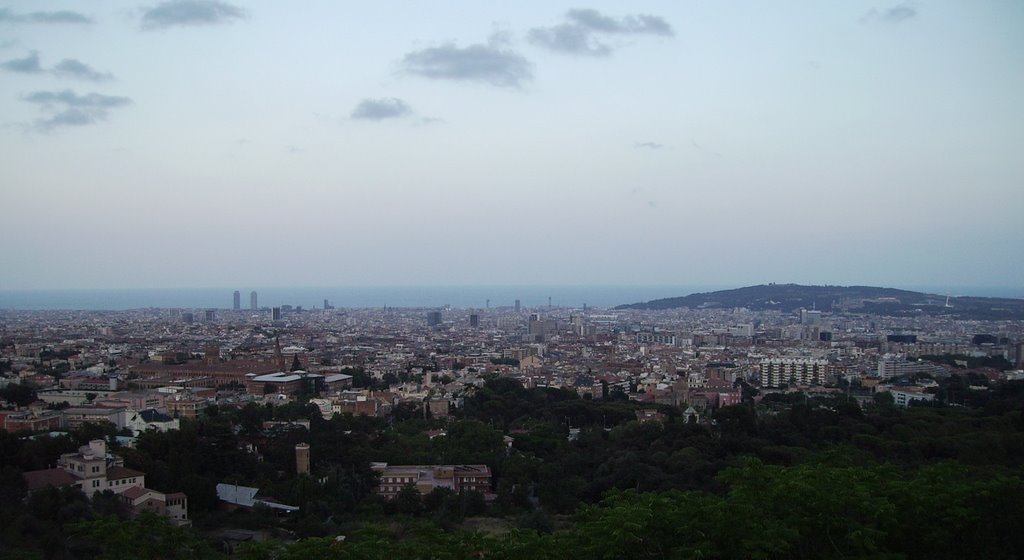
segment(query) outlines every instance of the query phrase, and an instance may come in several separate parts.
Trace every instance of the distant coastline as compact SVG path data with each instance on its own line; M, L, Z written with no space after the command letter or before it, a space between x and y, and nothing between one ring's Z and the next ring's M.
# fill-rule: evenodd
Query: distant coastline
M405 307L410 308L451 306L457 308L486 308L490 299L490 307L513 307L517 298L524 308L546 307L550 298L552 305L558 307L613 307L624 302L670 297L682 293L720 289L722 286L387 286L267 288L239 286L243 310L248 308L250 291L257 291L259 307L286 305L322 308L324 299L337 308ZM121 290L101 289L79 290L0 290L0 309L33 310L121 310L147 308L231 309L233 288L199 288L195 289L129 289Z
M720 285L671 285L519 286L383 286L266 288L239 286L243 309L248 309L249 293L255 289L261 307L284 305L302 306L308 309L322 307L324 298L336 308L425 307L486 308L489 299L491 308L512 307L517 298L525 308L546 307L550 296L552 306L608 308L627 303L682 296L737 287ZM193 288L189 289L94 289L0 290L0 310L121 310L147 308L228 309L232 306L232 288ZM923 292L961 296L1024 298L1024 287L946 287L913 285L897 287Z

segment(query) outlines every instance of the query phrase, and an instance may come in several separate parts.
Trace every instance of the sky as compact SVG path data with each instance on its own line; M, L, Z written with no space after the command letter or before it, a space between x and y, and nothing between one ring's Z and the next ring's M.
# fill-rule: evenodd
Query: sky
M394 2L184 0L165 2L0 2L0 289L418 285L743 285L776 282L884 285L1023 286L1024 273L1024 1L1004 0L894 2L890 0L557 2L553 1Z

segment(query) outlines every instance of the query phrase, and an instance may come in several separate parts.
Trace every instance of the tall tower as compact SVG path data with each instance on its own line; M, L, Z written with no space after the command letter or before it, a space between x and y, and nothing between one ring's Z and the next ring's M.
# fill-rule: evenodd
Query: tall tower
M514 305L514 309L517 314L521 311L521 304L519 299L516 299Z
M240 293L237 289L233 294L233 310L240 310L241 301L241 297Z
M252 291L250 294L250 309L254 311L258 310L257 295L257 291Z
M296 465L296 471L298 475L309 474L310 470L310 445L306 443L299 443L295 445Z
M281 349L279 336L275 336L275 361L279 371L284 372L286 367L285 360L284 356Z

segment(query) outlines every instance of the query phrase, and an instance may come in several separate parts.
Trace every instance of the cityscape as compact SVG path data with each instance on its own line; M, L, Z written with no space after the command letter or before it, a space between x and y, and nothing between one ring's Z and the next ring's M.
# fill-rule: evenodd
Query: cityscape
M696 0L470 2L199 0L6 0L0 11L0 560L210 559L215 560L525 559L1018 559L1024 550L1024 111L1024 3L1001 0L700 1Z
M605 307L523 306L519 300L477 308L337 308L325 299L321 306L261 305L258 291L225 293L223 308L145 308L121 311L0 311L1 428L12 438L5 444L32 454L19 474L29 504L48 491L76 492L127 520L153 513L194 540L229 554L252 554L256 545L285 547L301 533L310 538L346 526L314 512L325 510L395 519L424 517L471 527L483 518L499 533L516 526L546 533L568 522L562 516L624 482L601 479L608 463L579 468L571 478L546 470L544 461L569 461L625 438L657 438L676 431L728 441L740 410L756 415L747 421L769 425L797 413L839 418L849 415L927 422L914 414L940 414L931 420L947 423L997 407L1019 420L1024 376L1024 311L1024 300L949 297L877 288L827 287L849 297L791 308L826 288L788 284L695 294L705 304L664 309L667 299ZM661 468L653 457L637 457L645 469L622 471L628 487L646 492L689 487L701 478L695 472L640 474ZM792 454L821 444L779 444L743 450L769 464L800 464ZM176 461L176 432L202 450L191 472ZM991 309L972 308L972 314L1012 309L1016 316L994 320L953 314L974 299ZM887 438L862 439L855 433L832 435L860 452L871 452ZM751 292L779 310L732 307L732 299ZM693 446L689 461L713 472L732 463L713 466ZM1015 465L1020 451L1005 448L1002 461ZM889 293L905 294L908 312ZM962 451L936 456L963 459ZM340 544L319 540L326 551Z

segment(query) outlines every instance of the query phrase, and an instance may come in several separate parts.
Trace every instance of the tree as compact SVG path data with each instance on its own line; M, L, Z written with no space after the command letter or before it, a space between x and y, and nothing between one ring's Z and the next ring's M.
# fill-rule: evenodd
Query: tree
M133 521L124 522L112 517L79 523L70 527L71 535L100 550L96 560L116 560L140 558L167 560L176 560L218 558L218 554L192 530L173 526L168 518L145 512Z
M404 487L393 499L395 508L398 513L415 516L420 514L423 509L422 494L411 484Z
M29 405L37 399L37 395L35 390L31 385L20 383L11 383L0 389L0 400L5 400L21 407Z
M895 400L892 394L887 391L882 392L876 392L873 397L873 401L877 406L885 408L892 408L895 404Z

